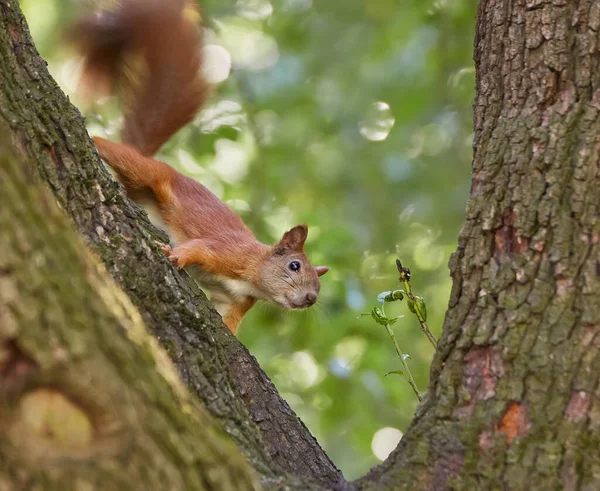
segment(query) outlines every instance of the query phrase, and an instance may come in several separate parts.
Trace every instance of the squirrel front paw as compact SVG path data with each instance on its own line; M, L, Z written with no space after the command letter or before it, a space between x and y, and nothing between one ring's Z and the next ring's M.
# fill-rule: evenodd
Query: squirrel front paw
M170 245L166 244L167 245L162 245L161 248L165 254L168 258L172 265L178 269L182 269L184 266L181 261L179 256L175 254Z

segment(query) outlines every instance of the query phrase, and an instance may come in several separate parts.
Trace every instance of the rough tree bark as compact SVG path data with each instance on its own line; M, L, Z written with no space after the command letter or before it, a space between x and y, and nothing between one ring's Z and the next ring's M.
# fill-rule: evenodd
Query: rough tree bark
M239 452L182 384L172 363L149 334L135 308L92 257L53 200L25 170L34 170L0 149L0 231L0 416L0 489L11 490L39 487L46 489L200 489L220 491L226 489L259 489L259 481Z
M600 351L600 80L599 51L600 5L597 1L531 0L508 1L484 0L479 3L475 44L476 86L473 180L466 222L460 234L459 245L450 262L453 286L439 349L432 366L429 392L406 436L387 461L360 483L365 488L390 484L409 489L598 489L600 485Z
M453 286L442 338L432 366L430 387L398 449L383 463L358 482L347 484L241 345L229 335L205 300L185 276L174 273L153 242L161 237L122 195L98 164L79 115L69 106L39 60L15 4L0 0L0 116L7 121L22 152L32 158L67 213L141 312L143 319L172 357L184 381L243 450L264 483L287 472L302 479L311 479L325 487L373 489L544 489L597 489L600 485L600 437L599 340L595 338L600 326L600 178L599 163L600 133L599 6L594 0L481 0L478 11L475 56L476 65L475 142L471 196L457 251L450 260Z

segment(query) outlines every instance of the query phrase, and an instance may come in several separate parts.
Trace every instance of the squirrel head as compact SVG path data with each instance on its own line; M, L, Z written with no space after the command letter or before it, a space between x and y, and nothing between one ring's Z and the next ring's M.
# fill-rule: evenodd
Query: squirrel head
M273 246L265 259L261 269L261 288L270 298L273 302L285 308L292 309L302 309L310 307L316 302L320 287L319 277L325 274L330 269L325 266L313 266L309 261L303 249L309 228L305 225L299 225L284 233L280 241Z

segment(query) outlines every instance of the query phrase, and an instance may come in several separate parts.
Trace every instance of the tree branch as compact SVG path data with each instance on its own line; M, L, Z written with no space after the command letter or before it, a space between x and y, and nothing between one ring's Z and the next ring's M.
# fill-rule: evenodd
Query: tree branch
M165 489L248 490L260 488L259 481L242 456L201 405L182 385L171 362L148 334L136 309L92 258L62 212L26 171L29 166L9 155L0 144L0 194L3 198L0 217L0 481L8 490L29 487L32 481L44 484L44 489Z
M129 201L99 161L80 114L69 102L48 73L45 64L36 51L17 3L0 0L1 21L0 34L0 115L9 125L18 148L36 164L41 176L50 186L59 204L72 219L78 230L102 260L112 276L139 309L146 325L164 347L175 364L184 382L205 404L208 410L241 447L252 466L265 478L273 479L285 472L332 487L342 486L343 478L304 425L298 419L248 352L228 331L210 304L188 276L173 269L158 246L166 237L149 223L145 214Z

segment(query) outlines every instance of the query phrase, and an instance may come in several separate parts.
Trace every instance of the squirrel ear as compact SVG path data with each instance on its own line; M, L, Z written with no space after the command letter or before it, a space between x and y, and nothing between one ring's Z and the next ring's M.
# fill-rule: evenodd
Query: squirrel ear
M276 246L289 249L296 251L302 251L304 243L307 237L308 231L308 227L305 225L299 225L294 227L290 230L284 233L282 238Z
M319 277L322 276L328 272L330 268L326 266L316 266L315 269Z

